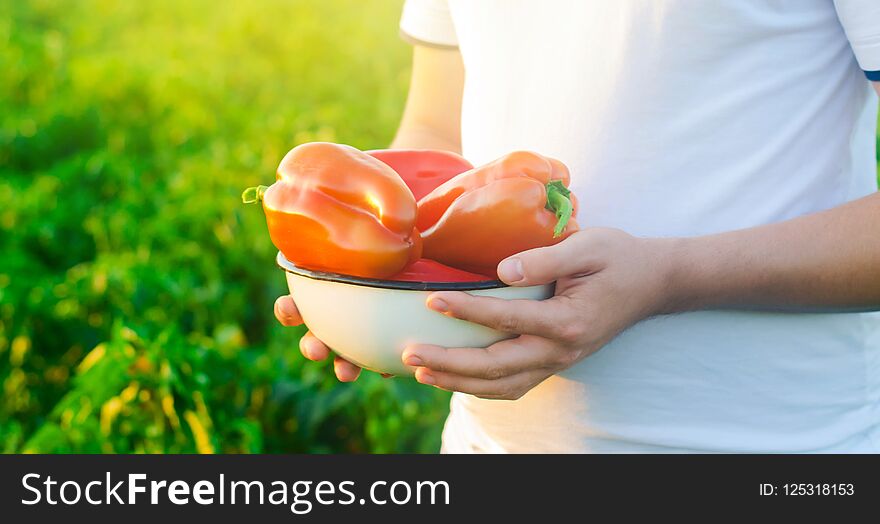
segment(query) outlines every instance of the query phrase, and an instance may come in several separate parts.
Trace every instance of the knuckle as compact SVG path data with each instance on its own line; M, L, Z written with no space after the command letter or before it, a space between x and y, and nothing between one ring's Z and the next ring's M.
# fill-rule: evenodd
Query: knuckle
M569 256L567 247L560 244L541 248L536 253L540 261L544 262L544 267L541 269L548 267L557 267L566 261Z
M434 380L434 386L438 388L450 391L460 391L457 381L446 374L442 372L436 372L431 374Z
M564 322L557 330L557 335L558 339L565 343L572 344L577 342L584 336L586 331L583 325L578 322Z
M500 394L497 398L504 400L517 400L523 396L523 392L518 389L509 388L505 388Z
M433 359L425 358L423 363L425 367L429 368L434 371L439 372L446 372L450 371L449 367L443 359Z
M491 380L498 380L506 375L503 368L494 363L490 363L485 369L483 374L486 379Z
M575 351L565 350L559 352L555 360L558 367L562 369L566 369L578 361L579 357L579 352Z
M547 279L552 276L555 268L559 267L566 257L565 252L565 247L557 244L552 246L537 248L523 253L519 255L523 265L523 273L529 281L535 281Z
M456 381L452 380L441 380L439 378L435 386L443 390L453 392L459 392L463 393L470 394L470 392L463 388L461 384Z
M513 333L518 333L520 329L520 323L518 319L514 315L510 314L504 314L499 318L498 323L498 327L501 331Z
M598 247L605 247L610 243L615 236L615 230L610 228L593 228L589 234L592 244Z
M444 313L455 318L461 318L466 320L471 316L473 311L478 311L481 309L479 305L478 298L467 293L459 292L444 292L436 297L446 304L446 308Z

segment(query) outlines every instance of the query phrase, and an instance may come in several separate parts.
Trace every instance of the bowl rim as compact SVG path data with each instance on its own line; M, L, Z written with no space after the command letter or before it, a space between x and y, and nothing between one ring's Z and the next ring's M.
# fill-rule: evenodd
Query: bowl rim
M481 281L461 282L426 282L400 281L366 278L327 272L310 270L298 267L292 263L279 251L276 257L276 264L286 272L311 279L376 288L418 291L462 291L495 289L508 287L508 285L497 279Z

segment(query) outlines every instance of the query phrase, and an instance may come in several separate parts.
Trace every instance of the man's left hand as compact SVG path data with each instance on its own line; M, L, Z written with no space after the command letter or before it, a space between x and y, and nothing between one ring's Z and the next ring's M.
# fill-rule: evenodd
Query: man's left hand
M615 229L591 228L578 232L556 245L522 252L502 261L498 267L499 278L512 286L529 286L556 282L555 296L546 300L509 300L471 295L463 292L434 292L426 299L429 308L455 318L473 322L520 336L499 342L486 348L446 348L428 345L409 346L402 356L404 364L416 367L415 376L420 383L491 399L517 399L552 375L573 365L601 348L622 331L640 320L668 309L672 240L637 238Z

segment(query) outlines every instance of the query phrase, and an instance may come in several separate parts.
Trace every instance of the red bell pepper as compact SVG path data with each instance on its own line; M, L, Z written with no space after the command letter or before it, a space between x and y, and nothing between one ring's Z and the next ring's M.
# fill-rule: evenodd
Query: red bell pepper
M455 176L474 167L460 155L447 151L433 150L387 149L366 151L366 153L384 162L396 171L411 190L416 200L421 198L440 185Z
M422 258L410 264L399 273L389 278L389 280L416 282L447 283L458 282L474 282L491 280L495 278L494 276L488 276L469 272L447 266L433 260Z

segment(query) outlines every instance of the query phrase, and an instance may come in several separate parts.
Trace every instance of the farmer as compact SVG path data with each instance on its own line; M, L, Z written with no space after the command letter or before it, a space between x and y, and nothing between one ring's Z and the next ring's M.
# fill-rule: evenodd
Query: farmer
M556 297L543 302L510 302L453 292L434 292L425 306L458 318L522 335L484 349L413 346L403 353L420 382L455 392L443 434L445 452L880 452L880 314L872 312L880 306L880 214L875 147L880 68L880 3L876 0L581 0L409 0L403 11L400 30L414 45L413 71L407 107L392 147L458 150L476 166L521 148L563 160L572 172L572 189L581 198L580 231L558 245L515 254L497 266L498 277L514 287L556 282ZM292 298L280 297L274 311L284 326L302 323ZM306 334L300 351L314 361L331 355L321 340ZM360 369L337 358L334 371L340 381L355 381Z

